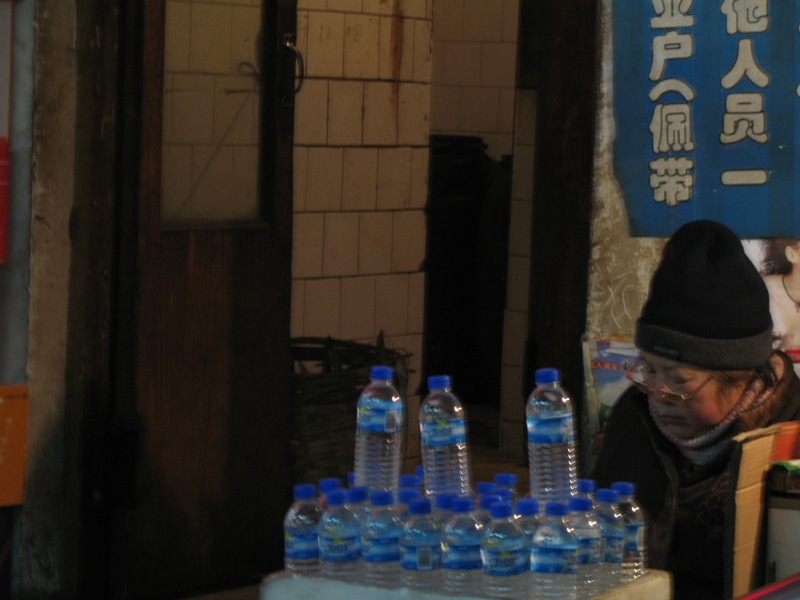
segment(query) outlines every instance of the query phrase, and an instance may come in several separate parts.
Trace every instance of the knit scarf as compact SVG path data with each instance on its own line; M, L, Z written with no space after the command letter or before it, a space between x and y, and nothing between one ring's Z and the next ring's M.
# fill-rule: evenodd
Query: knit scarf
M680 438L671 433L654 406L655 400L648 398L649 411L656 425L663 435L678 448L683 455L693 464L702 466L709 464L719 457L727 450L730 440L737 434L764 426L769 423L785 401L789 377L784 377L787 367L783 358L778 354L773 354L770 360L777 378L771 387L766 387L762 381L755 379L751 380L739 400L720 423L701 436L690 439Z

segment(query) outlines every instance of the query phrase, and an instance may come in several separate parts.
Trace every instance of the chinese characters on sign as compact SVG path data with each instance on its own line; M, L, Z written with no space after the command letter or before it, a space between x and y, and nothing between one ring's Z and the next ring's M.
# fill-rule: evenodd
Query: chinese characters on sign
M800 2L793 0L641 0L612 0L614 117L616 123L615 166L628 209L631 236L668 236L685 222L705 217L724 222L743 237L800 236L800 205L795 209L795 173L800 173L796 113L800 114Z

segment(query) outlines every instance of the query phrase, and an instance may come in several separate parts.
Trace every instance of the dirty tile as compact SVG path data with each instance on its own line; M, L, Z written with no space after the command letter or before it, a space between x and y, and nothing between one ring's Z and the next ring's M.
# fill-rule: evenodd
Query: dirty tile
M464 9L462 39L469 41L501 41L503 30L503 2L499 1L475 0L464 0Z
M310 12L308 19L308 48L306 60L307 76L312 77L342 77L343 71L344 41L344 14L340 13L316 12Z
M476 86L480 84L481 70L481 46L479 42L451 41L442 43L442 52L443 70L442 81L444 85Z
M342 210L374 210L376 206L378 159L378 148L344 148L344 159L342 193Z
M378 162L377 209L382 210L408 208L410 196L411 149L406 147L379 148Z
M430 85L417 83L401 83L399 87L398 100L398 144L422 146L428 144L430 128L429 112L430 108Z
M358 271L359 217L358 213L327 213L325 217L323 255L323 277L356 275Z
M485 132L492 132L497 130L498 116L499 93L497 89L491 88L470 87L461 89L461 94L459 122L459 127L462 131Z
M503 0L503 11L502 40L506 42L512 42L516 43L518 39L519 21L519 14L520 0Z
M310 280L306 282L304 310L304 329L305 335L323 337L327 336L340 337L340 279L336 278L326 279Z
M492 43L481 43L480 62L480 85L514 89L516 80L516 43Z
M318 277L322 275L324 227L324 215L317 213L313 214L298 214L294 216L292 268L292 277L297 278Z
M379 28L380 20L378 16L364 15L355 15L347 14L345 18L344 57L344 77L355 79L376 79L378 75L379 43Z
M341 280L341 334L344 339L373 339L375 318L375 276L366 277L346 277Z
M331 80L329 84L328 129L328 137L327 144L332 145L360 145L362 141L363 103L363 83L358 81L345 81Z
M429 147L412 148L411 157L410 194L409 204L410 208L424 208L427 202L428 188L429 154Z
M381 274L391 272L392 230L392 212L387 212L360 213L359 246L359 274Z
M430 125L431 131L442 132L450 132L459 130L459 112L458 108L460 103L461 88L457 86L435 85L431 87Z
M396 273L403 272L417 272L422 269L426 250L426 216L422 210L410 210L394 212L393 231L392 271Z
M390 274L376 277L376 329L383 330L385 335L389 336L406 334L408 322L408 274Z
M362 11L362 0L327 0L327 10L332 11L339 11L344 12L357 13Z
M294 144L322 145L327 142L328 104L328 80L313 80L307 79L304 83L301 91L295 98Z
M310 147L308 154L308 170L306 194L306 209L310 211L337 211L341 209L342 172L343 168L343 149L334 147Z
M397 94L395 86L391 83L385 82L366 82L364 90L364 116L363 145L394 145L397 141Z
M438 41L453 40L461 40L463 36L464 4L465 0L435 0L435 9L433 12L433 38Z
M369 14L390 15L394 14L395 6L395 0L363 0L362 9L365 14Z
M432 26L430 21L416 20L414 24L413 74L412 79L417 82L427 83L431 81L432 77Z

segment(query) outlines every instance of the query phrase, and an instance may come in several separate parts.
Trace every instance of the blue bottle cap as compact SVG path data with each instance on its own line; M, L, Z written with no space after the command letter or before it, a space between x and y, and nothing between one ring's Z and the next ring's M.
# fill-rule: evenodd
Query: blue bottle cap
M516 512L522 516L531 516L539 514L539 504L537 499L533 498L523 498L518 500L516 504Z
M348 502L359 503L367 501L369 495L367 486L359 486L357 487L349 488L346 492Z
M355 485L355 472L352 471L347 473L347 483L348 487L354 487Z
M516 474L510 473L497 473L494 480L495 484L499 485L508 486L512 486L512 487L517 485L517 478Z
M512 494L510 490L506 488L496 488L492 493L492 495L496 495L500 497L501 500L509 502L512 501Z
M436 495L435 500L435 504L437 508L447 510L451 509L451 503L453 499L456 495L453 493L445 492Z
M630 482L613 482L611 488L617 492L620 497L625 496L632 496L634 493L634 484Z
M327 502L329 506L339 506L344 505L347 499L347 495L345 490L339 489L331 491L327 495Z
M481 481L476 484L476 493L480 496L487 494L493 493L496 488L496 484L493 482Z
M619 500L619 496L617 492L611 489L603 488L597 490L596 496L597 502L611 503L616 504Z
M579 493L586 494L593 494L595 490L595 481L590 479L577 479L577 489Z
M427 381L429 390L434 390L451 388L451 380L450 376L446 375L437 375L428 377Z
M547 515L560 516L564 516L568 514L568 507L566 504L558 502L546 502L545 512Z
M406 504L413 500L417 498L421 498L422 496L419 490L415 488L401 488L398 492L398 498L401 503Z
M370 370L370 380L387 381L391 381L393 378L393 370L391 367L383 366L372 366Z
M306 483L307 484L298 484L293 487L293 496L295 500L305 500L312 499L316 497L316 489L314 485Z
M569 507L570 511L577 512L589 512L593 510L593 505L591 499L583 497L572 497L569 502Z
M487 494L479 496L480 507L486 510L490 510L492 504L503 501L502 497L497 494Z
M535 384L550 383L555 383L559 381L560 377L559 370L554 368L544 368L540 369L537 369L535 373Z
M415 468L415 472L416 474L420 479L420 481L424 481L424 467L421 465L417 465Z
M451 511L455 513L465 513L474 510L474 501L471 497L465 496L457 496L452 499L450 507Z
M493 502L490 508L490 514L492 518L507 518L513 514L513 505L509 502L503 501Z
M412 474L402 474L399 478L399 487L404 488L420 488L421 484L420 478L416 475Z
M373 492L370 496L370 501L373 506L387 506L392 505L394 500L392 491L385 491L381 490Z
M324 478L319 480L319 489L320 493L325 494L330 492L341 488L341 482L339 478Z
M429 514L431 511L431 505L430 501L426 498L418 497L419 498L412 499L409 503L409 514Z

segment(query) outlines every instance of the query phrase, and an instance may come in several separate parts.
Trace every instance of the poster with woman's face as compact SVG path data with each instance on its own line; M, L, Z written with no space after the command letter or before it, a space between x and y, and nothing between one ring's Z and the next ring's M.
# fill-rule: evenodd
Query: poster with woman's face
M800 239L796 238L744 240L743 245L747 254L759 270L769 291L771 316L773 321L773 332L774 346L786 352L792 359L796 372L800 375Z

